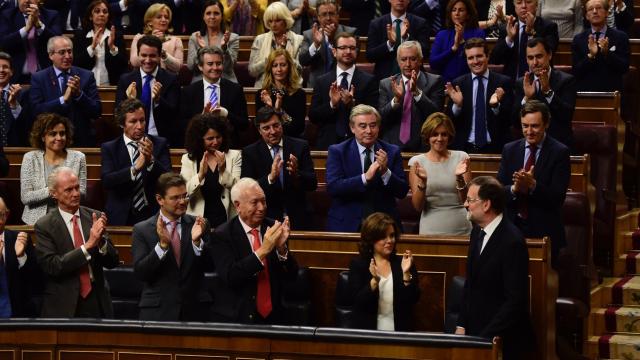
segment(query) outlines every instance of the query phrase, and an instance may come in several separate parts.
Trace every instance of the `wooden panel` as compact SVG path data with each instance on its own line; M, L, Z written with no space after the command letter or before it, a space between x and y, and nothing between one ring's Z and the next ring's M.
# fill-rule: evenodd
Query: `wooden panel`
M16 351L14 350L0 350L0 360L16 360Z
M171 360L171 353L165 353L131 352L118 352L118 360Z
M175 360L219 360L217 359L223 360L227 360L231 359L227 356L204 355L202 355L180 354L176 354L175 356Z
M39 350L22 350L22 360L53 360L53 352L51 351Z
M115 354L114 352L83 350L60 350L58 354L58 359L61 360L115 360Z

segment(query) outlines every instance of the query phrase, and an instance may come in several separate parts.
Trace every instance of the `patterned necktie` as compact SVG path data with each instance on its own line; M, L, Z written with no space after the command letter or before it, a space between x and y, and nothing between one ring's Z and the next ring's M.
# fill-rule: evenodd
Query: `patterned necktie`
M144 78L140 99L143 104L145 108L145 113L148 120L150 116L151 102L151 82L153 79L153 75L147 73ZM149 121L147 121L147 126L149 125Z
M212 84L207 87L211 90L211 92L209 98L209 102L211 105L211 109L215 109L218 105L218 103L217 84Z
M284 171L285 166L283 163L283 165L280 169L279 177L278 180L282 188L283 187L284 173ZM273 145L272 148L272 155L275 160L276 157L280 151L280 146L278 145Z
M88 264L79 269L80 290L80 294L82 298L86 298L90 292L92 288L91 283ZM72 217L73 229L73 234L74 246L76 249L81 247L84 243L78 221L79 216L75 215Z
M381 2L385 0L374 0L374 4L375 8L374 12L375 18L380 17L382 13L381 10Z
M177 265L179 268L181 265L181 244L180 235L178 231L178 220L167 223L172 227L170 238L172 248Z
M263 318L267 318L272 310L271 291L268 264L266 257L262 262L263 268L258 274L257 285L256 304L258 312ZM252 237L252 247L254 252L258 250L261 246L258 229L254 228L249 231Z
M133 205L135 209L139 212L143 210L146 205L146 200L144 190L144 181L142 175L142 170L136 174L134 179L133 194L134 194L133 201ZM134 166L140 155L137 143L132 141L129 144L134 150L132 158L132 164Z
M486 112L486 102L485 95L484 76L476 76L475 78L477 81L477 92L475 102L475 130L474 134L475 138L475 145L480 148L484 147L488 143L487 135Z
M430 36L435 36L442 26L441 11L440 6L438 5L431 11L433 11L432 26L432 35Z
M343 72L339 75L342 77L340 84L340 87L345 90L349 90L348 78L348 74L347 72Z
M7 134L8 124L12 116L10 106L8 99L9 94L8 91L2 90L0 93L0 141L2 146L5 147L7 146Z
M412 95L410 85L410 81L408 80L406 81L405 94L403 104L403 109L400 128L399 139L404 145L409 141L410 137L410 133L412 113Z

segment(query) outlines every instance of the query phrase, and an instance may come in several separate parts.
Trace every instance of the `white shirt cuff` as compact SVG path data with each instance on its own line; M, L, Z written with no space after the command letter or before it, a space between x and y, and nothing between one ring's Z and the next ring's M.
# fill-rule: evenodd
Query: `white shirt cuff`
M20 269L25 265L27 260L27 256L26 251L21 257L17 257L18 264L18 268Z
M391 176L391 172L390 169L387 169L387 170L381 177L384 185L387 185Z
M167 250L162 249L159 243L157 243L154 249L158 257L158 258L162 260L168 251L168 247Z

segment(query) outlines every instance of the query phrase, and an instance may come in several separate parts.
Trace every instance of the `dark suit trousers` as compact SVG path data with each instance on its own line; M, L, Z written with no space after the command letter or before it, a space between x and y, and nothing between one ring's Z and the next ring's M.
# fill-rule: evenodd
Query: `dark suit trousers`
M75 317L78 318L105 318L105 313L102 308L94 290L93 289L85 299L79 296L76 308Z

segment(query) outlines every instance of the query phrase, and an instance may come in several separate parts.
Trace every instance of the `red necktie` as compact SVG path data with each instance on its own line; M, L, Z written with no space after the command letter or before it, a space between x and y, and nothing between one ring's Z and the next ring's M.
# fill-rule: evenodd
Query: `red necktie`
M90 278L88 265L81 267L79 271L80 289L80 294L82 298L86 298L90 292L92 288ZM73 234L74 246L76 249L81 247L84 243L78 222L78 216L74 215L72 219L73 227Z
M172 250L173 250L177 265L178 265L179 268L181 264L181 244L180 235L177 230L178 221L176 220L169 223L173 226L171 234L171 240Z
M260 315L265 318L271 313L272 309L271 294L269 274L267 263L267 258L263 262L264 269L258 273L257 292L257 309ZM258 229L254 228L250 232L253 238L253 251L256 251L261 247Z
M535 145L529 145L530 153L525 164L524 169L525 171L529 171L534 164L536 160L537 146ZM525 197L521 197L519 203L519 216L523 219L528 219L528 199Z

